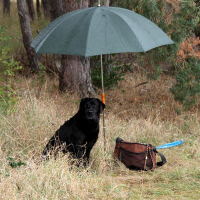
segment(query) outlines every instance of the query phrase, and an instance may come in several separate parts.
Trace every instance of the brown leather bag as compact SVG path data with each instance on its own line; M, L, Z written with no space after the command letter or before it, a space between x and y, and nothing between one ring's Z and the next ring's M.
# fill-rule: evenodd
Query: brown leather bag
M167 162L165 156L157 151L155 147L150 144L139 143L135 142L127 142L118 137L116 140L116 144L114 152L114 159L116 159L118 158L124 165L130 169L135 170L151 170L155 169L156 166L161 166L165 164ZM157 152L160 156L162 161L156 163L156 154Z

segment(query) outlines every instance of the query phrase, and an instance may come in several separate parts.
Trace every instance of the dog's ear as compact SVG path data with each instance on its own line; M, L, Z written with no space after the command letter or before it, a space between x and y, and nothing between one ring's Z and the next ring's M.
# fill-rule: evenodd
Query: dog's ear
M84 107L84 103L85 105L86 98L85 98L81 99L79 110L80 109L81 111Z
M99 108L101 114L102 112L105 108L105 104L101 101L98 99L99 103Z

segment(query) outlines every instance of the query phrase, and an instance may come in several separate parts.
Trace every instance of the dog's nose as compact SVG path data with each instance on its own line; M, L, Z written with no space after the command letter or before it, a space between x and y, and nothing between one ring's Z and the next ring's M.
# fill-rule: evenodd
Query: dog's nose
M90 110L89 109L88 114L92 115L94 113L92 112L94 111Z

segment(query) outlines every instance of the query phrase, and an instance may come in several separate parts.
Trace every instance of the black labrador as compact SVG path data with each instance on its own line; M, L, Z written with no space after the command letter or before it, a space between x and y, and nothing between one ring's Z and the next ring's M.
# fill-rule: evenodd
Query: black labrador
M43 154L46 158L50 155L56 156L59 151L63 152L64 154L68 152L73 156L71 157L78 159L78 163L79 162L84 159L84 164L89 163L90 152L92 148L96 142L98 138L99 131L99 127L100 113L104 110L105 106L99 99L93 98L85 98L81 100L79 109L77 113L70 119L63 124L56 132L49 141L44 150Z

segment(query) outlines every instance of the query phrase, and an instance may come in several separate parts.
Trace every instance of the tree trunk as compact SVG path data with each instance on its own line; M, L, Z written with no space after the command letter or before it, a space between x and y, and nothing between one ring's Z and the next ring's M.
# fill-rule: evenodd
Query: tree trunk
M60 91L64 91L67 89L74 90L72 91L77 91L82 97L87 96L91 96L95 94L92 84L90 70L90 58L82 58L78 56L62 56L61 62L62 66L62 68L59 79L59 87ZM66 11L69 12L77 9L86 8L88 7L88 1L86 0L80 0L79 2L71 0L66 0Z
M109 4L110 0L100 0L100 6L109 6ZM98 3L98 0L90 0L89 3L89 7L92 7L96 5L97 7Z
M62 60L61 66L62 66L61 70L59 86L60 91L64 91L67 89L69 89L73 91L77 91L82 97L90 95L89 96L94 94L94 92L91 81L90 66L90 59L76 56L62 56Z
M88 5L88 0L65 0L66 4L66 12L70 12L74 10L85 8L88 8L89 3Z
M109 5L112 6L114 5L114 0L110 0Z
M39 20L41 16L40 7L40 0L37 0L36 2L36 4L37 16Z
M105 6L109 6L110 2L110 0L108 0L105 2Z
M56 0L50 0L50 20L52 21L63 14L64 14L63 5L63 0L59 0L55 1Z
M49 18L49 9L50 11L49 7L50 9L49 0L42 0L42 3L44 16L46 19Z
M89 5L87 6L92 7L96 5L94 4L98 1L94 0L89 0Z
M35 17L35 10L34 9L33 0L26 0L27 2L29 14L32 20L34 21Z
M26 0L17 0L18 13L19 15L20 22L22 34L24 46L26 50L27 54L28 60L33 71L37 71L41 68L40 67L38 63L38 59L36 54L32 47L30 45L33 39L31 29L30 23L30 19L28 13L27 14Z
M10 16L10 0L4 0L2 1L3 5L3 14L9 14Z

